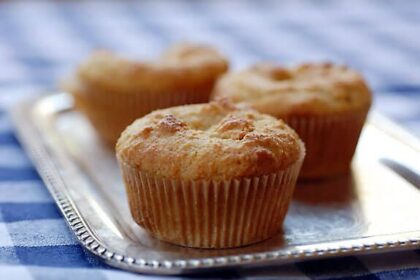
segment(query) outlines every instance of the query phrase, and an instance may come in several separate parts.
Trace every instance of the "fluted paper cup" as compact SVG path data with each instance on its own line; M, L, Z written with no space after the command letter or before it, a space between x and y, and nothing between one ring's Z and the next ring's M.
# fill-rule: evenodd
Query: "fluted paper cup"
M304 156L303 151L301 158L286 170L264 176L226 180L204 180L192 181L174 180L156 177L141 171L120 160L120 165L128 196L132 216L137 223L153 236L161 240L182 246L204 248L226 248L243 246L267 239L278 233L282 226L295 186L296 181Z
M306 155L299 178L315 178L331 176L342 174L348 172L358 141L361 131L365 122L368 111L368 108L363 110L349 113L325 116L286 116L281 118L291 127L296 131L306 146Z
M87 117L97 132L108 146L113 147L124 129L136 119L145 115L154 110L175 106L188 104L203 103L208 102L210 92L211 88L197 88L196 90L186 91L162 92L146 92L130 93L100 92L95 89L86 89L71 92L73 93L76 108L83 112Z

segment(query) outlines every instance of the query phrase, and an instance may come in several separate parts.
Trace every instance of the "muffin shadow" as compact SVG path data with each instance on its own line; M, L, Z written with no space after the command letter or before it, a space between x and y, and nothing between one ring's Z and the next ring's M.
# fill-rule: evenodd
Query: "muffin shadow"
M353 173L354 172L350 171L348 173L338 176L313 180L299 180L294 193L293 200L302 203L309 205L322 205L326 206L329 204L348 204L357 200L356 184Z
M308 244L316 242L327 242L344 238L351 238L360 235L366 228L366 222L357 183L356 176L352 173L349 174L324 180L304 181L299 182L295 191L285 224L285 236L289 244Z

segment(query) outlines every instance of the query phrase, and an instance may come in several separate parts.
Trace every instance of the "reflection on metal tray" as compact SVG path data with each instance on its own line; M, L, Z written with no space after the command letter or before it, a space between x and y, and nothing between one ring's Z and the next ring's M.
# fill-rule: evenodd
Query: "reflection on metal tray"
M72 109L72 99L64 93L58 93L22 103L13 110L14 121L21 141L32 158L39 172L75 234L86 248L112 266L139 272L162 274L176 274L223 267L277 264L324 257L417 248L420 244L420 209L419 170L413 169L420 166L420 146L417 140L388 121L376 115L371 117L362 134L351 174L341 178L299 183L282 232L270 240L243 248L222 250L203 250L179 247L153 239L134 223L130 215L121 178L113 152L105 148L97 138L89 124L83 117Z

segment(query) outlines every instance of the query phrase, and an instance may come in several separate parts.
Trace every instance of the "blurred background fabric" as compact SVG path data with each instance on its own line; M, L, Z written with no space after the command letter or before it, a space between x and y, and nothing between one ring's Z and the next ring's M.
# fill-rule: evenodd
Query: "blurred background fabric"
M420 1L371 0L313 1L218 1L180 0L151 1L0 1L0 279L59 279L97 279L117 277L121 279L137 279L136 275L110 269L81 248L65 223L29 160L16 140L7 110L20 99L38 92L51 91L57 88L58 80L69 72L95 48L111 49L134 58L151 59L170 44L181 41L209 43L217 47L230 58L233 69L239 69L257 61L274 61L284 64L292 64L310 61L328 61L346 64L361 71L366 77L375 94L375 109L401 124L413 134L420 136ZM244 277L253 278L282 276L288 278L333 278L350 277L354 279L404 279L420 277L420 251L410 251L376 256L352 257L309 262L267 269L264 273L257 269L241 269L217 273L209 276Z
M153 57L170 44L179 41L195 41L214 44L230 57L234 68L244 67L254 62L268 60L286 64L292 64L307 61L330 61L348 64L365 74L369 83L376 93L376 108L405 125L415 134L420 135L420 28L420 1L330 1L326 0L318 1L168 1L116 1L92 2L66 1L0 2L0 87L30 86L42 89L55 87L58 79L68 72L94 48L108 48L135 57L144 58Z

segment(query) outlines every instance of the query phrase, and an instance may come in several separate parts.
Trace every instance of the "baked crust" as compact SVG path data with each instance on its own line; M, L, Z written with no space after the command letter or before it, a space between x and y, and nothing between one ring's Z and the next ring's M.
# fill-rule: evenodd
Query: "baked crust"
M206 104L201 104L176 107L155 111L136 121L123 132L116 146L117 155L121 161L145 172L161 177L184 180L204 180L225 179L260 176L286 169L296 162L304 152L304 147L297 134L282 121L270 116L262 114L250 109L241 109L223 100Z
M371 103L371 93L361 74L345 66L335 65L329 63L317 64L304 64L294 67L286 68L270 63L256 65L244 71L225 74L218 82L212 96L213 99L224 97L231 99L234 103L250 103L255 110L278 117L289 115L322 115L334 113L339 113L369 108Z
M228 69L228 62L219 52L210 47L202 45L184 43L175 45L170 48L157 59L149 62L134 61L117 55L111 52L102 50L93 52L91 56L83 63L80 66L76 75L78 80L82 82L84 87L100 92L102 91L131 94L144 91L151 92L164 92L177 90L179 88L186 90L192 90L196 88L200 88L204 85L212 85L217 77Z
M158 109L187 104L195 104L208 102L210 94L219 75L226 71L228 65L226 59L215 50L207 46L190 44L179 44L170 48L157 60L150 62L139 62L120 57L110 52L104 51L98 51L94 53L79 67L77 72L66 78L61 84L62 88L73 95L76 108L86 115L98 133L107 145L113 148L122 131L136 119Z

